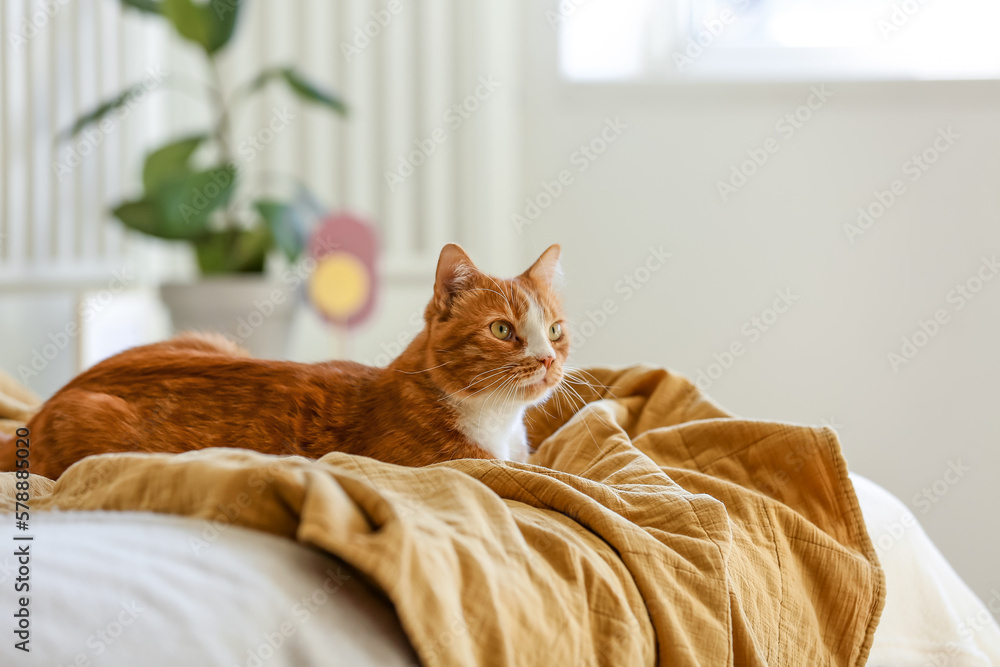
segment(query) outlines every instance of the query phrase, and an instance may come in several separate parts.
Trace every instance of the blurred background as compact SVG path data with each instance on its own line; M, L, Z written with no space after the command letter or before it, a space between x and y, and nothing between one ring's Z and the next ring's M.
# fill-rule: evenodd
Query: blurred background
M981 599L999 598L1000 348L1000 196L1000 5L993 0L822 2L802 0L215 0L4 0L0 13L0 367L46 398L80 370L119 350L207 321L260 354L309 361L341 357L384 366L418 332L441 245L462 243L484 271L517 274L551 243L561 243L577 365L652 363L684 373L727 409L744 417L832 426L839 434L850 467L898 494ZM876 536L884 550L899 537Z

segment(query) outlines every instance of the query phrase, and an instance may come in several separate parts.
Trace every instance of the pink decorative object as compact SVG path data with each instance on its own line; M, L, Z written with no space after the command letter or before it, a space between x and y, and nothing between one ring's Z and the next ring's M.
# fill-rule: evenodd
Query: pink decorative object
M308 254L315 262L315 268L310 277L307 289L309 300L325 320L337 326L350 329L364 322L373 313L379 286L379 278L376 268L378 241L373 225L346 211L329 215L323 220L308 242Z

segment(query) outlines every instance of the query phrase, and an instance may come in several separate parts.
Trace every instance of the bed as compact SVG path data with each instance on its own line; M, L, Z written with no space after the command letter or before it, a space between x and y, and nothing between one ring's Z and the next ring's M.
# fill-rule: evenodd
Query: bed
M530 462L458 461L417 471L336 453L315 461L223 449L176 455L109 455L85 459L56 484L35 479L31 527L31 654L16 652L8 639L0 649L4 664L87 665L196 665L731 664L987 665L1000 662L1000 632L989 610L961 582L916 524L889 541L907 508L877 485L848 473L835 436L829 429L733 419L681 377L658 368L592 369L599 390L578 386L587 407L554 404L531 416L532 441L543 443ZM9 557L0 568L3 611L16 605L12 591L16 563ZM15 535L13 516L0 516L7 545ZM3 477L0 493L10 494L10 478Z

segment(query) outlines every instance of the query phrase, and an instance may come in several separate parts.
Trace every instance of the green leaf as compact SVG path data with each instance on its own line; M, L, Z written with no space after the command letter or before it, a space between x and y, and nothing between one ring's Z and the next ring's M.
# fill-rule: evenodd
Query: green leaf
M243 95L247 95L261 89L274 79L282 77L285 68L271 68L261 72L253 79L243 86L242 90L238 91Z
M278 248L293 262L299 257L304 245L304 225L297 208L284 202L269 200L260 200L255 203L255 207L265 221Z
M230 255L231 235L228 231L211 233L195 241L194 244L199 267L203 274L218 274L227 272L228 266L228 259Z
M194 242L199 266L203 274L214 274L240 272L263 272L267 255L272 246L273 241L266 227L260 225L249 230L239 229L228 229L208 233Z
M210 40L208 52L214 53L224 47L231 39L235 30L241 4L245 0L210 0L205 8L206 13L210 13L208 20L210 27Z
M230 235L224 232L215 232L197 239L194 244L199 267L203 274L214 274L225 273L227 269L227 260L230 249Z
M341 97L335 93L326 90L308 80L293 68L289 67L276 67L262 72L246 86L245 93L251 93L263 87L275 79L281 79L300 97L308 101L320 104L342 115L348 115L348 107Z
M195 238L204 234L208 229L208 224L213 212L229 203L236 184L236 168L231 165L221 167L200 172L161 185L156 197L163 224L160 234L167 238Z
M113 214L128 227L136 231L158 238L170 240L192 240L204 234L207 230L207 218L192 216L187 221L173 209L166 205L162 199L148 198L124 203L113 210Z
M60 141L70 139L87 126L100 120L109 113L116 110L125 104L131 95L138 90L142 88L144 84L139 83L130 87L113 99L104 102L91 111L78 118L71 127L61 133L56 139Z
M123 5L134 8L146 13L157 14L161 14L160 4L159 0L121 0Z
M144 199L124 203L114 210L114 214L128 227L155 237L174 240L195 240L210 232L209 224L213 212L229 203L236 186L236 168L230 164L219 168L183 175L178 178L157 184L155 192L147 192Z
M203 5L190 0L162 0L161 10L181 36L199 45L209 54L214 54L229 42L234 32L239 12L241 0L211 0Z
M293 69L289 68L283 74L290 87L304 99L324 105L342 115L347 115L347 107L343 100L331 92L327 92L309 81Z
M146 199L123 203L113 210L113 214L126 226L134 230L150 235L159 236L156 232L162 225L158 209L155 202Z
M145 161L143 169L143 183L147 194L153 194L164 184L192 175L188 163L190 157L201 143L208 135L196 135L166 145L148 155Z
M269 231L265 226L261 225L247 230L240 230L230 263L233 270L244 272L252 272L263 271L267 255L273 247L274 241Z
M183 37L200 45L207 51L210 38L210 30L203 7L196 4L191 0L163 0L161 12L171 23L179 34Z

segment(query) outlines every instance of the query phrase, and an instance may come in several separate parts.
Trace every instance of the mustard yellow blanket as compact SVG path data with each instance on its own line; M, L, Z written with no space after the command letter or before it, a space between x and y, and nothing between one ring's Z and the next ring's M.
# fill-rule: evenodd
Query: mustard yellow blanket
M336 452L318 460L280 458L234 449L205 450L178 455L104 455L80 461L54 485L38 479L33 509L144 510L205 518L211 521L192 546L207 545L227 525L240 525L284 536L333 554L356 568L391 601L424 665L609 665L864 665L884 600L884 579L869 539L836 437L831 430L734 419L702 396L686 379L663 370L636 367L623 370L591 369L595 387L574 385L588 404L579 410L563 399L530 414L532 435L545 440L529 464L470 459L413 470Z

